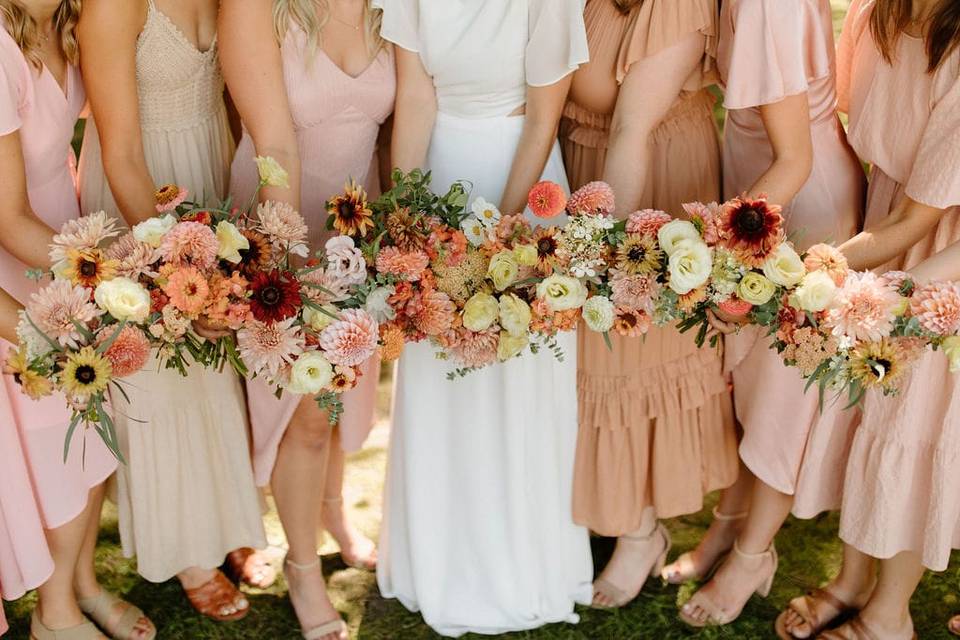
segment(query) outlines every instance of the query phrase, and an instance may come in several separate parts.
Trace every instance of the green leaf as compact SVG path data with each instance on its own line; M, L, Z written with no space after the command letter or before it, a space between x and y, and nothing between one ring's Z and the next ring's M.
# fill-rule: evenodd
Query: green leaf
M65 439L63 454L63 463L66 464L69 456L69 452L73 435L82 418L82 414L75 411L68 428Z
M96 353L101 355L107 351L113 344L126 325L126 321L122 321L118 324L117 328L107 340L97 347Z
M609 351L613 353L613 347L609 332L610 331L606 331L602 333L604 341Z

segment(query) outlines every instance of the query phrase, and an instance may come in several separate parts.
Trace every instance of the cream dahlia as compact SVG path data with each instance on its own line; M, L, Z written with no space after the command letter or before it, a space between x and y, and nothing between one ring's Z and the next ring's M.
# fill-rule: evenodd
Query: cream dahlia
M952 282L932 282L917 289L910 298L910 314L918 319L924 329L940 336L955 335L960 328L960 286Z
M377 322L366 311L359 309L352 309L341 312L339 320L335 321L322 331L319 337L319 343L329 361L336 365L353 366L362 364L377 351L379 339L379 330Z
M101 316L102 312L91 300L90 291L82 286L76 286L65 280L56 280L32 296L26 310L28 316L40 331L63 346L67 346L73 349L79 348L83 336L74 323L78 323L83 326Z
M871 272L849 274L844 284L837 292L826 313L824 324L838 337L845 337L852 340L876 342L889 335L892 330L896 316L896 310L900 302L900 295Z

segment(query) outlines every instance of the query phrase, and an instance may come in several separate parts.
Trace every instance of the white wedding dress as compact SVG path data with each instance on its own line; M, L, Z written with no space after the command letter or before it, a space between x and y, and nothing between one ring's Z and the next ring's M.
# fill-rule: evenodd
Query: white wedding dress
M445 378L453 365L437 360L428 343L408 346L399 364L378 573L382 595L399 599L408 609L421 611L426 622L439 633L453 637L468 632L493 634L530 629L552 622L576 622L574 602L587 603L591 597L592 566L587 531L572 522L571 499L577 424L575 335L560 337L566 357L561 364L547 350L473 373L453 383ZM560 80L588 58L581 0L378 0L384 11L382 35L402 48L418 53L435 83L439 109L427 161L435 190L442 193L458 178L473 184L471 196L499 202L523 128L523 117L506 117L525 102L527 84L543 86ZM542 177L567 185L559 148L554 147Z

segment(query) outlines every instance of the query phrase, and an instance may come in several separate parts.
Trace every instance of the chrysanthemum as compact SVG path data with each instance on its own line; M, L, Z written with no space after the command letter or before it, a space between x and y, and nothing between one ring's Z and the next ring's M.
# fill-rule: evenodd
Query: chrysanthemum
M586 184L572 194L566 205L567 211L572 215L611 215L615 210L615 196L609 184L601 181L595 181Z
M249 304L252 315L261 322L277 322L297 315L302 305L300 294L300 284L292 273L275 270L269 273L258 273L250 280L250 287L251 295Z
M450 350L452 356L457 363L465 367L482 367L496 362L500 328L495 325L482 332L474 332L464 329L460 333L460 340Z
M241 357L253 373L264 373L275 378L284 366L292 363L303 350L305 342L303 335L295 324L296 318L292 317L279 322L264 323L253 319L237 332L237 343Z
M616 248L615 265L617 270L630 275L643 275L657 273L661 267L663 256L655 237L645 235L629 234L623 242Z
M60 378L61 386L65 393L72 396L83 396L87 397L101 393L106 390L112 377L112 367L110 361L99 354L90 346L86 346L76 352L67 353L67 358Z
M720 215L718 233L723 245L735 252L744 263L751 267L760 267L765 260L782 241L783 237L781 207L769 203L764 199L750 199L745 196L730 201L724 205Z
M352 179L345 186L345 193L330 200L327 205L328 214L333 217L333 228L343 235L364 237L374 226L372 212L368 204L366 191Z
M455 305L445 293L433 290L428 290L415 293L406 306L405 312L416 329L429 336L439 335L449 329L452 324L455 311Z
M917 318L923 328L932 333L942 336L954 335L960 328L960 287L952 282L932 282L918 288L910 298L910 314Z
M429 265L429 257L425 252L418 250L403 252L395 247L384 247L376 257L376 267L378 272L385 274L390 274L411 282L419 281L424 271Z
M113 342L103 355L111 364L113 376L117 378L122 378L140 371L147 363L150 353L150 343L142 330L131 326L127 326L122 329ZM109 338L109 330L101 333L104 338Z
M642 311L636 311L619 308L616 311L616 317L614 323L614 329L618 335L629 337L638 337L644 335L649 329L652 323L649 315Z
M272 246L265 236L253 230L246 229L241 231L242 235L248 240L249 249L239 249L241 260L239 267L242 274L249 278L260 272L269 270L272 262Z
M174 184L166 184L161 187L155 192L156 210L159 213L164 213L175 210L181 204L185 201L188 195L188 191Z
M95 289L100 282L111 279L116 275L117 262L107 258L101 250L95 249L69 249L66 256L67 264L63 273L73 284Z
M379 330L377 322L365 311L361 309L352 309L341 312L340 319L334 322L321 332L319 337L320 345L329 361L336 365L351 366L360 365L372 356L378 348Z
M65 280L57 280L32 295L26 311L28 316L40 331L63 346L78 348L83 337L73 322L85 326L102 315L102 311L92 302L89 290Z
M156 273L152 268L153 264L160 259L159 251L148 244L138 241L129 231L107 248L106 254L108 258L116 261L117 265L116 269L117 275L136 281L141 276L156 277Z
M191 265L203 271L210 271L217 263L217 254L219 247L219 243L213 230L209 227L196 222L179 222L165 235L159 249L162 257L165 261L178 266Z
M37 400L51 394L53 390L52 381L30 369L27 354L22 350L10 350L3 369L4 373L12 376L25 394L32 399Z
M197 269L191 266L179 268L169 275L163 289L164 293L168 296L171 304L185 315L195 317L201 312L206 304L210 292L207 280Z
M549 181L541 181L533 186L528 195L528 206L536 217L547 219L552 218L563 212L567 203L567 198L563 189L559 184Z
M402 329L394 323L386 323L380 325L379 329L380 339L380 356L383 361L391 361L399 359L405 345L405 335Z
M846 277L849 268L846 258L837 248L827 244L817 244L810 247L807 251L804 258L804 264L808 272L822 270L828 274L837 286L842 286Z
M271 201L260 203L257 209L257 214L259 221L260 230L278 246L289 249L301 245L305 245L308 233L308 228L303 218L290 204Z
M630 275L619 273L611 279L612 301L617 307L625 310L651 312L653 305L653 301L661 288L654 277L647 275Z
M849 359L849 366L850 378L857 381L865 388L881 387L890 390L895 388L906 369L903 355L895 340L882 339L878 341L864 343L854 348Z
M658 230L673 219L670 215L662 211L650 209L645 209L633 213L628 217L625 229L627 233L634 234L639 234L656 238Z
M67 252L71 249L91 249L96 248L105 240L117 236L120 232L117 228L117 220L100 211L89 215L67 221L63 226L58 234L54 236L50 253L51 263L59 263L66 258Z
M859 273L850 272L843 286L838 291L824 318L824 326L831 329L836 337L845 337L851 340L877 342L891 333L896 316L895 311L900 302L900 295L871 272Z

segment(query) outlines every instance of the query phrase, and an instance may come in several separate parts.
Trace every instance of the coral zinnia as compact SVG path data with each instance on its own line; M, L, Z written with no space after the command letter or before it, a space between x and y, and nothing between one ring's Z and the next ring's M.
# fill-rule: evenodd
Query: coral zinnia
M917 318L921 326L926 330L941 336L954 335L960 328L960 287L951 282L933 282L917 289L913 294L910 301L910 314Z
M329 201L327 205L328 214L333 217L333 227L341 234L351 236L364 236L374 226L372 212L368 205L366 191L352 179L345 186L344 194L337 196Z
M552 218L563 212L566 207L567 199L563 189L559 184L549 181L541 181L533 186L528 195L528 206L536 217L547 219Z
M752 199L745 196L732 200L724 205L720 215L718 232L724 246L736 253L742 262L751 267L759 267L783 240L783 219L780 206L771 204L762 198Z
M67 251L67 264L64 274L73 284L95 289L101 281L112 279L116 274L117 261L107 259L100 249L71 249Z
M250 282L251 297L250 302L251 314L258 320L262 322L277 322L295 316L298 312L302 305L300 294L300 285L292 273L275 270L269 273L257 273Z
M361 309L351 309L341 312L339 320L335 321L322 331L319 337L320 345L329 361L336 365L351 366L360 365L372 356L377 350L379 338L379 330L377 322L365 311Z
M61 386L66 393L72 396L89 396L98 394L106 390L112 376L112 367L110 361L99 354L90 346L86 346L78 351L67 354L67 361L61 374Z
M125 326L120 332L107 350L103 354L110 363L114 377L121 378L131 375L139 371L146 365L150 352L150 343L142 330L131 326ZM108 338L107 332L101 334Z
M651 236L630 234L616 249L616 268L620 271L632 275L645 275L657 272L661 266L663 255L655 238Z
M206 304L209 293L208 282L195 267L183 267L173 272L168 278L163 290L175 308L187 315L194 316L200 313Z
M586 184L572 194L566 206L569 213L573 215L609 215L615 211L615 196L608 183L600 181L595 181Z
M843 285L848 269L848 264L844 255L836 248L827 244L815 244L808 249L804 258L804 265L808 271L824 270L838 287Z
M23 392L32 399L37 400L51 394L53 389L52 381L30 369L25 351L21 349L16 351L10 350L3 369L4 373L11 375L20 386Z

